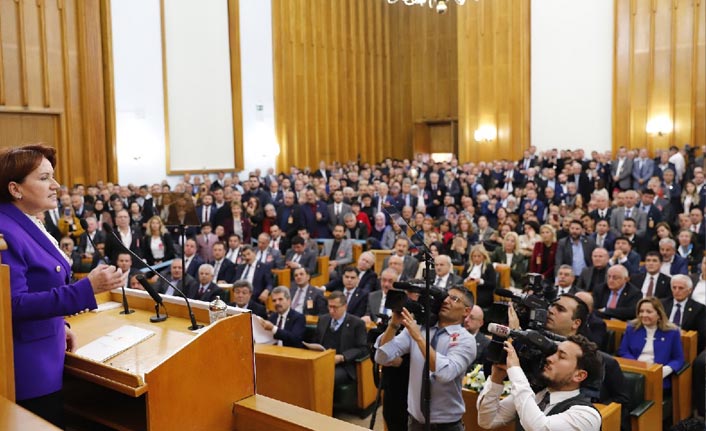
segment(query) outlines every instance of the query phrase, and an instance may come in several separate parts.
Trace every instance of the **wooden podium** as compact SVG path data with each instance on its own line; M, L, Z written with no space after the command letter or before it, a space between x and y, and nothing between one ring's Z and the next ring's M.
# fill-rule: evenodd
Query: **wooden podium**
M129 295L129 305L136 312L128 315L119 314L122 307L101 312L85 312L68 319L82 346L124 325L133 325L153 331L155 335L103 363L95 362L74 354L67 354L65 388L66 404L69 411L99 423L121 430L232 430L235 426L232 412L233 403L255 394L252 327L250 314L234 315L207 326L197 334L187 329L190 325L182 298L164 298L170 317L163 323L150 323L149 318L153 313L154 302L142 291L131 291ZM197 320L201 323L208 323L208 313L204 303L192 304ZM114 291L97 295L98 302L121 301L121 294Z

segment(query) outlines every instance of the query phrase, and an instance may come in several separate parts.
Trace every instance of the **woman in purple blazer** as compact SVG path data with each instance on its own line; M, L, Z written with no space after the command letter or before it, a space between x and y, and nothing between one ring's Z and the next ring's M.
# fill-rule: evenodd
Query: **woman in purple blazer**
M645 297L637 303L637 318L629 322L618 352L618 356L663 365L663 388L671 388L671 379L667 378L672 372L677 371L684 365L684 358L682 346L680 329L670 322L659 298L653 297Z
M15 148L7 148L0 151L0 230L9 248L2 252L2 263L9 265L14 349L15 395L17 403L59 426L63 426L62 378L65 350L73 351L77 347L75 338L64 322L64 316L96 307L94 293L118 287L125 281L121 272L114 267L102 265L93 270L87 278L70 285L70 264L59 248L57 242L46 230L36 215L57 207L57 194L60 186L54 178L55 149L40 144Z

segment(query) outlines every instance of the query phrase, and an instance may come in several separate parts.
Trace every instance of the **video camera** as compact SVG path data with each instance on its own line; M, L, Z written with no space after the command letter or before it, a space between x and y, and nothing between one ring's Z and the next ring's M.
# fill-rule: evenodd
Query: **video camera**
M386 296L385 307L395 312L400 313L403 307L415 316L415 319L420 326L426 324L424 317L426 311L424 307L426 294L430 297L429 323L430 327L436 324L438 320L438 315L442 305L448 294L440 289L432 286L429 290L426 289L424 280L411 280L409 281L393 283L394 289L390 289ZM417 301L410 300L406 292L416 293L420 295Z

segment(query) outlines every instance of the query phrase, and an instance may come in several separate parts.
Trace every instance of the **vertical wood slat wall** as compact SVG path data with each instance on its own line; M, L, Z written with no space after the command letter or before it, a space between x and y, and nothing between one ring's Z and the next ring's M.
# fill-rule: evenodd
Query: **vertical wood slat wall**
M460 162L499 159L520 159L523 150L530 145L530 0L482 0L478 2L467 2L465 6L458 9L458 48L459 158ZM489 143L474 142L474 132L482 125L491 125L497 128L497 139Z
M613 150L619 147L656 149L676 145L680 147L687 143L693 146L706 145L706 7L704 0L615 0L614 94L613 103ZM673 132L662 136L647 134L646 129L647 122L656 117L667 117L674 123Z
M91 182L115 178L117 163L114 156L114 125L106 123L104 75L112 70L112 64L104 63L103 50L110 46L109 34L104 38L102 19L110 6L110 1L88 0L0 0L0 147L43 141L57 148L59 156L58 177L62 183Z
M375 1L345 0L333 2L325 0L296 1L286 0L272 0L273 22L274 86L276 128L281 150L277 168L282 171L292 165L315 167L319 160L342 161L355 160L359 153L363 160L376 160L392 152L389 126L389 89L383 78L389 74L387 57L387 33L385 29L389 11L384 2Z

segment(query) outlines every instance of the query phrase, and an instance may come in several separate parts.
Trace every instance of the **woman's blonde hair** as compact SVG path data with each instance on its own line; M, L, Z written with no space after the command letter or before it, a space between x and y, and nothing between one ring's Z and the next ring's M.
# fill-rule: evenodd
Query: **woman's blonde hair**
M665 310L660 300L656 297L652 296L653 297L645 297L638 301L636 308L636 315L637 317L629 322L636 330L644 326L639 316L639 311L643 303L648 303L652 305L658 315L657 328L663 331L678 329L676 325L670 322Z

